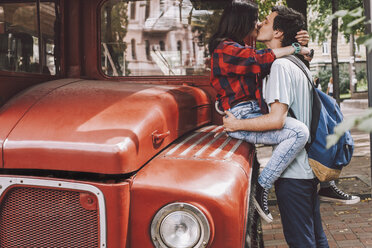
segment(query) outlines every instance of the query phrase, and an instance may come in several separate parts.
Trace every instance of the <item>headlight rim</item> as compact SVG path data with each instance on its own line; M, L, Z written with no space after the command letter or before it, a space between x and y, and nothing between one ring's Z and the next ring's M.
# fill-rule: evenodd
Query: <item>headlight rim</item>
M191 215L196 218L200 227L200 238L196 244L193 248L205 247L208 243L210 239L211 233L210 223L209 223L208 219L201 209L189 203L183 202L175 202L166 205L159 210L158 210L153 219L151 225L151 235L152 241L157 248L170 248L165 245L162 239L160 232L160 226L163 221L165 217L174 212L179 211L183 211Z

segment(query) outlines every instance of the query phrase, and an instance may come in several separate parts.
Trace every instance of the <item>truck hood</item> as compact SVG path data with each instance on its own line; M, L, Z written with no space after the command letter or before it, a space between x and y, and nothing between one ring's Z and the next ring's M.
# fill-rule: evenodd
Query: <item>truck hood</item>
M130 173L137 170L170 143L185 133L210 122L211 111L209 98L202 89L186 86L169 86L103 81L71 80L62 84L61 80L42 84L25 91L3 107L0 113L0 127L9 131L6 138L2 138L4 168L55 170L112 174Z

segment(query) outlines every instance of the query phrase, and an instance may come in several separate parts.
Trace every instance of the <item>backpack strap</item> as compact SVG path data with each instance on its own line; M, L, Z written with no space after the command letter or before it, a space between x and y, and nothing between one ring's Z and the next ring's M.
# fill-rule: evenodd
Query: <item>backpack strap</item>
M315 139L316 135L316 131L318 127L319 117L320 119L320 113L322 105L319 95L312 80L310 75L306 69L305 65L301 60L296 57L292 55L283 57L289 60L299 67L302 70L306 76L309 82L312 87L313 97L312 113L311 117L310 132L311 141L310 142L306 144L305 148L308 150ZM288 111L293 118L297 119L292 109L290 107Z
M292 55L288 56L282 57L287 59L289 60L295 64L303 71L307 78L313 88L315 88L315 86L312 79L311 78L311 77L305 68L306 68L305 64L298 58L295 56Z

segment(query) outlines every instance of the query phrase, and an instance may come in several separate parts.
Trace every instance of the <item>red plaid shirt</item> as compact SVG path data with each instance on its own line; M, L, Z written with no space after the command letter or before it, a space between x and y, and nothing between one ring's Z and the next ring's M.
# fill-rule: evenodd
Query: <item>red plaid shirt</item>
M211 84L217 93L217 99L224 110L230 109L233 103L245 98L258 100L261 107L262 97L262 80L270 71L271 65L275 59L275 55L271 49L257 50L247 45L243 46L231 40L225 40L219 44L212 54L211 63Z

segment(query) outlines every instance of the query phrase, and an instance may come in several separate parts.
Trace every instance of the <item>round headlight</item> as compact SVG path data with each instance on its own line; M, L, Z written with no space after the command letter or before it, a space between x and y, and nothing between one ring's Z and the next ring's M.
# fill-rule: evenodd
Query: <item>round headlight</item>
M154 245L160 248L190 248L205 247L209 240L210 234L210 230L208 221L204 214L197 208L191 204L183 203L172 203L160 209L154 217L151 227L151 234Z
M166 216L163 220L160 226L160 234L162 239L167 246L174 248L185 248L192 247L199 241L200 233L200 227L197 219L190 214L186 212L180 211L176 211Z

